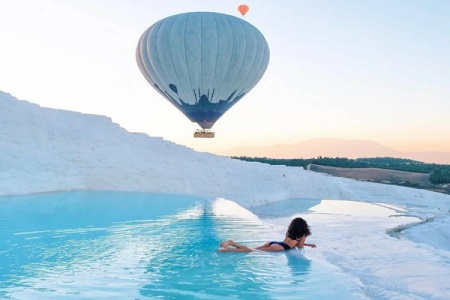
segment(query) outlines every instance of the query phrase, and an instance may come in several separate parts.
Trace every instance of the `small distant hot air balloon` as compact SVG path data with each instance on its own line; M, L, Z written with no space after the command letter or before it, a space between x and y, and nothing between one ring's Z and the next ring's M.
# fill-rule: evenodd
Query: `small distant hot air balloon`
M240 18L224 14L208 12L194 12L175 15L156 22L144 32L139 41L136 51L136 57L139 68L146 79L158 92L176 107L193 122L198 123L202 130L194 133L194 137L214 137L214 133L209 130L220 117L250 91L262 77L269 63L269 47L262 33L254 26Z
M246 5L239 5L238 7L238 11L242 14L243 17L249 10L249 7Z

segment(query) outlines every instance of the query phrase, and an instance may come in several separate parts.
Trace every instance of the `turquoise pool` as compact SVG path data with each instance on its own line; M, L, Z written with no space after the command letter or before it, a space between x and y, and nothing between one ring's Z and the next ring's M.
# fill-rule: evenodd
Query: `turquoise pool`
M231 237L255 246L267 240L268 233L271 229L264 223L254 218L248 218L238 213L223 215L214 204L216 200L197 197L135 193L101 192L69 192L26 196L0 197L0 299L234 299L365 299L359 286L325 263L308 259L296 250L276 253L216 253L219 241Z

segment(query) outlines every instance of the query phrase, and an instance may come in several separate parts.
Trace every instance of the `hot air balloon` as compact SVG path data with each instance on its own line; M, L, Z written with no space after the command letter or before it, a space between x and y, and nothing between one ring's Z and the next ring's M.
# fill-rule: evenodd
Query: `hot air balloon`
M176 107L193 122L198 123L202 129L194 133L194 137L214 137L214 133L209 130L222 115L242 98L256 85L263 75L268 65L270 54L268 44L259 30L255 27L242 19L225 14L208 12L194 12L175 15L158 21L146 30L140 38L136 51L136 57L139 68L146 79L158 92Z
M249 10L249 7L246 5L239 5L238 7L238 11L242 14L243 17Z

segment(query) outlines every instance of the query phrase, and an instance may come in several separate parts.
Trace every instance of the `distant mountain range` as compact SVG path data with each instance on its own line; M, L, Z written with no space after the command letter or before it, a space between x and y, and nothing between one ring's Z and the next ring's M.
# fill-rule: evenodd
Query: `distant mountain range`
M450 152L437 152L433 151L417 152L398 151L370 140L352 140L333 138L322 138L309 140L294 144L281 144L264 147L244 147L234 148L221 152L220 155L233 156L266 157L271 158L314 158L319 156L328 157L343 157L352 158L375 157L390 157L410 159L427 163L450 164Z

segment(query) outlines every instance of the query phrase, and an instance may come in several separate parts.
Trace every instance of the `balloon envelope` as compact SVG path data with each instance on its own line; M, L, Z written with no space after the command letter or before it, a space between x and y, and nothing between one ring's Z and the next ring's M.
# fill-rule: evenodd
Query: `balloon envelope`
M206 12L194 12L176 15L160 20L147 29L140 38L136 52L137 63L143 75L152 86L192 121L197 123L204 129L210 129L218 119L252 89L262 77L268 65L270 53L268 45L264 37L258 29L244 20L225 14Z
M249 7L246 5L240 5L238 6L238 10L243 16L249 11Z

